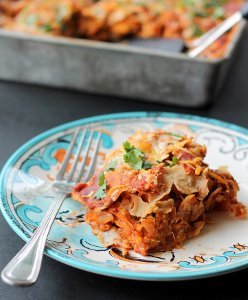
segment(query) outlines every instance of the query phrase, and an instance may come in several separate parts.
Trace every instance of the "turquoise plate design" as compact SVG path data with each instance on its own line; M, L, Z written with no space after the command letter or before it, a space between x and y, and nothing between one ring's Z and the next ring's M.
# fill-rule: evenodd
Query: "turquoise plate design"
M208 149L206 160L213 169L226 164L240 185L239 200L248 206L248 130L235 125L211 119L196 116L172 113L147 112L111 114L87 118L62 125L45 132L32 139L17 150L6 163L1 173L0 180L1 197L0 206L3 215L10 226L23 240L28 241L44 216L54 196L51 185L76 127L88 127L102 132L102 139L97 163L100 165L109 151L119 146L129 136L139 129L146 131L158 128L195 137L197 141L206 145ZM61 262L83 270L104 275L128 279L166 281L194 279L218 275L238 270L248 265L248 220L236 220L224 213L214 213L214 224L205 226L200 236L186 242L183 248L165 252L153 253L146 258L131 251L128 256L122 257L117 249L103 248L84 220L85 211L81 204L68 197L63 204L57 216L48 238L45 254Z

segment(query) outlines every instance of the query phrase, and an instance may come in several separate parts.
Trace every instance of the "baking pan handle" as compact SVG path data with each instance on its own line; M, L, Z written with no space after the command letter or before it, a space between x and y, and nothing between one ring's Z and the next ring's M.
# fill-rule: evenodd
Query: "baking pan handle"
M241 12L244 19L245 18L247 21L248 19L248 2L246 2L242 8Z

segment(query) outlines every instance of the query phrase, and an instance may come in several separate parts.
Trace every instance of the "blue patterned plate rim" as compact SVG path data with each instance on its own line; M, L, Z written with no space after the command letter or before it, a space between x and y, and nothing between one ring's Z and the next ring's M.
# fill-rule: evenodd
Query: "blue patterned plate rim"
M24 144L12 154L5 164L0 175L0 191L1 195L0 202L0 208L3 215L9 225L24 241L28 241L28 237L18 226L17 222L6 205L8 205L5 194L6 181L8 177L8 173L11 168L26 151L44 139L62 131L78 126L103 121L130 118L141 118L162 117L174 119L182 119L196 121L202 123L208 123L216 126L234 131L244 135L248 136L248 131L247 129L231 123L221 121L216 119L187 114L163 112L122 112L124 113L105 114L81 119L63 124L46 131L38 135ZM99 266L86 262L80 261L76 259L68 257L52 250L46 247L45 254L54 259L70 266L86 271L102 275L126 279L154 281L173 281L197 279L215 276L224 274L243 269L248 266L248 258L230 265L222 266L218 268L187 272L174 272L161 273L149 272L149 273L134 271L115 270L105 267Z

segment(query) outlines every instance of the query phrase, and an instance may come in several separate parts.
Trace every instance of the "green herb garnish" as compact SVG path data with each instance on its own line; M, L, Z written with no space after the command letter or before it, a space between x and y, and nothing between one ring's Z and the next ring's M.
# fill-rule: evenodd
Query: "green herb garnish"
M168 131L168 135L170 135L181 139L182 137L183 139L183 136L175 133L169 132Z
M94 197L100 200L104 199L106 196L106 191L105 193L106 187L106 183L105 183L95 192Z
M123 141L123 146L125 151L128 152L136 148L133 146L132 147L129 141L125 141L124 143Z
M193 29L193 36L195 37L199 37L205 33L201 30L201 28L196 24L194 24Z
M216 19L220 19L224 17L224 12L223 8L219 6L220 7L216 7L213 13L213 15Z
M100 187L99 188L96 192L95 191L94 197L100 200L106 197L106 190L107 184L106 186L105 176L103 172L99 177L99 179L98 183Z
M174 156L172 158L172 164L171 162L170 167L172 167L176 165L178 161L178 158Z
M123 143L124 150L127 152L123 155L123 158L124 162L130 165L133 169L137 170L141 170L142 168L146 169L150 169L151 167L151 163L147 161L145 161L145 156L144 152L137 148L131 145L130 142L127 141Z
M164 161L157 160L156 162L159 164L163 162L165 167L170 166L170 164L168 162Z
M203 18L208 17L208 13L204 11L195 11L194 14L195 17L199 17Z
M138 170L142 169L144 160L144 154L140 149L136 148L130 144L131 143L127 141L123 143L124 150L127 152L123 155L124 162L128 163L133 169Z
M147 169L151 169L152 165L151 164L149 161L145 161L143 164L143 168L147 170Z
M111 160L107 166L106 165L105 171L111 171L115 170L115 168L117 164L117 160Z
M99 186L102 186L103 185L105 181L105 176L103 172L99 177L99 181L98 182Z
M44 24L43 26L42 24L42 29L47 32L52 32L53 30L52 26L49 24Z

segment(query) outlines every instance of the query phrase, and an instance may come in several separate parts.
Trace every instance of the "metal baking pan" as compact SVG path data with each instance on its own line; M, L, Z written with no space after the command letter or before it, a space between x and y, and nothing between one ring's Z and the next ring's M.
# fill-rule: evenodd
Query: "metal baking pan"
M239 45L245 29L245 23L241 23L230 45L225 58L215 60L190 58L185 54L166 53L158 50L144 49L126 45L69 38L30 35L2 30L0 30L0 79L21 82L74 89L101 94L113 95L169 104L197 107L205 105L213 99L222 85L229 66Z

